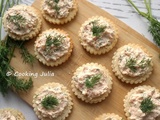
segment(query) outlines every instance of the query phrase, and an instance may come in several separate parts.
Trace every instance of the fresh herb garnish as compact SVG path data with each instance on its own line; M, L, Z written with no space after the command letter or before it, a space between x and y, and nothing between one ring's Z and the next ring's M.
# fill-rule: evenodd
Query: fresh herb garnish
M150 22L149 31L152 35L155 42L159 47L160 45L160 22L154 17L153 16L151 12L151 0L144 0L145 5L147 10L147 13L140 11L135 5L132 1L133 0L128 0L128 1L135 9L139 14L140 15L145 18Z
M48 49L53 45L57 47L60 46L64 37L60 36L61 35L53 37L50 35L49 34L46 38L46 49Z
M48 96L44 98L41 103L44 108L48 109L52 109L59 104L58 100L56 100L58 99L52 96Z
M98 74L98 75L91 76L86 78L85 83L86 87L89 88L93 88L96 83L101 79L102 74Z
M144 69L145 67L149 66L151 61L148 59L146 60L144 57L138 64L137 61L135 59L131 58L127 60L126 63L126 67L130 68L131 71L136 72L138 66L138 68L140 68Z
M151 98L146 98L141 102L140 109L141 109L143 113L148 113L152 111L155 107L155 106L151 100Z
M57 3L55 5L50 3L50 1L47 1L47 3L51 8L55 9L56 13L59 14L59 12L60 8L58 6L59 0L53 0L53 2Z
M54 0L54 2L58 3L60 1L58 0Z
M139 62L139 66L142 68L146 68L145 67L149 66L151 61L148 59L147 60L143 59L142 59L140 63Z
M24 63L27 63L33 66L33 64L35 60L35 56L30 53L29 52L27 48L25 47L25 43L27 42L23 41L16 41L11 38L8 36L7 36L6 40L7 38L7 46L8 48L12 48L14 45L16 49L17 48L18 48L21 55L21 59L22 58Z
M33 83L32 78L29 78L29 80L22 79L18 78L15 76L10 76L10 80L7 81L9 86L13 89L17 91L26 91L30 89L33 85Z
M17 30L20 30L23 26L26 21L26 20L22 15L18 14L12 16L9 16L7 19L10 21L8 22L12 22L17 26Z
M93 26L92 29L93 36L100 37L100 36L104 31L106 27L104 26L99 26L97 23L97 21L92 21L94 22L91 22Z
M137 68L136 67L136 60L132 58L131 58L127 60L126 63L126 67L130 68L131 71L136 72Z
M59 13L59 11L60 9L57 4L53 7L56 11L58 15Z
M14 51L17 46L10 37L9 38L7 35L6 40L2 41L0 41L0 64L1 62L0 67L0 91L3 95L7 94L9 88L12 88L16 90L17 91L26 91L32 87L33 86L33 82L31 78L28 80L21 79L16 76L14 76L14 69L10 64L11 60L14 55L13 56Z

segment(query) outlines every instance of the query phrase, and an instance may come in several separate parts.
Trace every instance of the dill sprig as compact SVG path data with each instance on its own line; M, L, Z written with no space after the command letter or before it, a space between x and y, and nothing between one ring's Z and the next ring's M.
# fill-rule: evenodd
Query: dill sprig
M136 67L136 60L132 58L131 58L126 61L126 65L125 66L129 68L130 68L131 71L136 72L137 68Z
M100 36L104 31L106 27L107 26L101 26L97 25L97 21L92 21L94 22L91 22L93 26L92 29L93 36L100 37Z
M21 59L22 58L24 63L27 63L31 65L32 67L33 65L33 64L35 61L35 56L31 54L25 46L26 41L18 41L14 40L8 36L7 37L7 47L12 48L14 45L16 49L17 48L18 48L21 55Z
M53 0L53 2L57 3L55 5L50 3L50 1L45 2L52 8L55 9L56 13L59 14L59 12L60 8L58 6L59 0Z
M52 109L59 104L58 99L50 95L51 96L45 96L45 97L42 101L41 103L44 108L48 109Z
M54 0L54 2L58 3L60 1L58 0Z
M24 63L27 63L31 65L32 67L33 65L33 64L35 61L36 60L34 54L33 56L23 44L23 47L20 47L20 53Z
M9 86L13 89L17 91L26 91L30 89L33 85L33 83L32 78L29 78L28 80L17 78L17 77L12 75L12 77L11 75L7 81L8 82L8 86Z
M136 60L137 59L129 58L126 62L125 66L129 68L131 68L129 69L133 72L136 72L137 70L137 68L142 68L143 69L150 65L150 62L152 62L148 59L143 58L138 64Z
M15 14L17 15L10 16L9 15L7 19L10 21L8 22L12 22L17 26L17 30L22 30L20 29L24 26L23 25L26 21L26 19L21 15L19 14Z
M0 64L1 62L0 67L0 91L3 95L7 94L9 88L11 88L17 91L26 91L30 89L33 85L33 82L31 78L28 79L30 80L21 79L14 75L14 69L10 64L11 60L14 55L14 53L13 55L15 49L17 45L12 43L11 41L10 43L11 38L7 36L5 40L4 41L0 41Z
M98 75L91 76L86 78L85 83L86 87L89 88L93 88L96 83L101 79L102 74L98 74Z
M46 38L46 49L48 49L53 45L57 47L60 46L64 37L63 37L59 35L60 36L56 36L52 37L51 35L48 35Z
M151 61L148 59L144 59L144 58L140 61L139 66L142 68L144 68L150 65Z
M151 100L151 98L146 98L141 102L140 109L141 109L143 113L148 113L152 111L155 107L155 106Z
M148 29L151 34L153 37L153 39L158 46L160 46L160 22L154 17L153 16L151 10L151 0L144 0L145 5L147 10L147 13L140 11L135 5L132 1L133 0L128 0L128 1L135 9L139 14L140 15L148 20L150 23L149 29Z

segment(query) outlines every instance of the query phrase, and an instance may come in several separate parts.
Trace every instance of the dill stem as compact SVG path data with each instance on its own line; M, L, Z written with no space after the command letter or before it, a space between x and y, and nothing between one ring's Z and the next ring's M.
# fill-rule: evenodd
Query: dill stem
M2 11L4 0L1 0L0 7L0 11ZM0 13L0 17L2 17L2 13Z
M144 2L146 6L148 12L148 16L151 21L152 16L151 7L151 0L148 0L148 4L146 0L144 0Z
M135 9L140 15L148 19L148 15L145 13L139 10L134 3L130 0L128 0L129 2Z
M1 4L2 6L1 5L2 9L2 10L0 22L0 41L2 38L1 39L2 35L1 37L2 27L2 18L7 7L9 0L6 0L6 2L3 10L3 3Z
M1 35L2 23L2 12L0 14L0 19L1 17L0 22L0 41L1 39ZM2 0L0 4L0 11L2 11L3 6L4 0Z
M19 2L19 0L17 0L16 4L20 3Z
M15 44L12 49L11 53L8 63L9 65L11 61L13 56L14 56L15 46Z

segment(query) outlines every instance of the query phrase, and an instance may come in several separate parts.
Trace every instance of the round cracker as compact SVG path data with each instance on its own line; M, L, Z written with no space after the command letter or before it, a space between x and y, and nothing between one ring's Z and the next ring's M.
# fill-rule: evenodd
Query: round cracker
M89 63L85 64L76 69L75 73L74 74L75 77L79 72L80 71L82 71L85 66L89 66L88 67L95 65L99 67L100 69L104 71L108 78L107 80L108 84L108 90L103 94L99 96L92 99L89 99L81 93L82 92L75 87L75 83L73 79L72 78L71 85L73 93L78 97L78 98L87 103L92 103L90 104L95 103L97 103L102 101L105 100L106 96L107 98L110 92L111 93L112 86L113 82L112 84L112 79L108 70L103 66L97 63Z
M71 112L73 104L71 96L69 92L65 86L59 83L57 83L51 82L53 83L48 83L44 85L37 89L33 97L33 102L32 100L33 104L33 107L36 114L40 120L53 120L49 118L50 117L44 118L43 115L39 112L38 112L36 103L36 99L37 95L47 88L48 86L53 87L61 86L64 93L66 93L68 96L69 101L68 106L64 109L63 113L56 118L53 119L56 120L64 120L68 117Z
M147 50L143 48L143 47L136 44L127 44L129 45L125 45L120 48L115 52L113 57L112 60L112 70L114 73L118 78L119 79L123 82L131 84L135 84L142 83L142 82L147 80L147 78L149 78L152 73L153 69L153 62L151 61L150 67L148 72L142 76L135 77L131 77L126 75L123 75L120 71L118 65L118 61L120 54L121 56L121 51L123 51L127 46L131 46L133 48L140 48L147 54L151 57L151 56L147 51Z
M101 115L96 118L95 120L106 120L106 118L108 118L116 120L123 120L121 119L123 118L118 115L113 113L109 113L105 114L105 113Z
M5 111L12 113L10 114L13 115L16 119L17 120L25 120L25 118L23 114L19 111L15 109L11 108L2 108L4 109L0 109L0 114L3 114L3 116Z
M101 16L94 16L90 18L82 24L82 25L79 32L79 37L81 44L82 45L84 49L87 49L85 50L91 54L98 55L104 54L108 52L113 49L113 48L116 44L118 40L118 32L116 31L118 31L116 27L113 22L112 22L108 19ZM103 19L108 22L109 25L115 30L114 35L114 39L111 44L112 45L102 47L99 49L98 50L91 46L90 45L86 45L86 46L82 44L84 40L81 38L83 29L86 25L87 24L91 21L95 20L93 19L97 20L95 19Z
M62 18L60 19L52 17L49 15L45 13L43 9L41 9L42 14L46 21L47 21L54 24L64 24L70 22L76 15L78 11L78 4L76 0L73 0L73 8L70 12L68 16L66 18ZM42 0L41 4L43 5L44 1L45 0Z
M129 117L130 117L130 113L128 111L130 107L129 100L132 95L134 95L135 91L140 88L142 88L147 91L147 90L154 89L155 89L155 91L159 93L159 90L154 87L152 87L148 85L142 85L144 86L139 86L132 89L128 92L123 101L124 101L124 105L123 103L125 115L126 116L128 120L130 120ZM143 94L143 93L142 92L142 94ZM160 117L160 116L159 115L159 117ZM157 120L158 120L158 119L157 118Z
M44 32L52 31L56 31L70 38L70 47L67 53L55 61L46 61L46 60L41 54L37 52L36 47L35 45L34 47L35 55L37 59L45 65L53 67L53 66L57 66L63 63L68 60L71 55L73 47L73 45L72 41L70 37L65 31L58 29L51 29L47 30L40 34L37 39L38 39L42 36L44 36L42 35L46 33Z
M9 31L8 30L6 20L7 15L5 14L4 13L3 21L3 25L5 30L8 34L9 36L15 40L29 40L36 36L40 31L41 29L42 24L42 20L41 16L39 12L36 8L30 6L24 5L15 5L17 6L13 6L11 9L17 8L15 9L19 8L20 9L26 8L30 10L36 15L37 15L38 21L37 19L38 22L36 26L37 27L33 29L30 33L23 35L18 35L13 33Z

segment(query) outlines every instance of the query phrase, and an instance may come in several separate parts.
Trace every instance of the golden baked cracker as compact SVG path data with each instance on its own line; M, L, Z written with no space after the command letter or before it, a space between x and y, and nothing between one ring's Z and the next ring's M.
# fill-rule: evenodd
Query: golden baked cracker
M129 120L130 115L128 111L130 107L129 103L129 99L130 99L133 94L134 96L134 94L137 89L142 88L145 90L153 89L154 88L156 92L159 92L159 90L154 87L152 87L148 85L142 85L144 86L139 86L132 89L128 92L123 101L124 102L123 107L124 105L124 109L125 115L128 119ZM142 92L142 94L143 94L143 93Z
M147 51L146 49L141 46L140 46L136 44L130 44L123 46L117 50L114 54L113 58L112 59L112 70L114 73L118 78L119 79L123 82L133 84L143 83L142 82L147 80L147 78L149 78L152 73L153 69L153 63L151 60L151 65L149 69L150 69L149 72L148 72L142 76L134 77L127 76L122 74L119 69L118 64L118 60L121 53L121 51L123 51L127 46L131 46L133 48L140 48L146 53L150 56L151 56Z
M0 114L4 114L5 111L12 113L10 114L13 115L16 119L17 120L25 120L25 118L23 114L19 111L15 109L11 108L4 108L0 109Z
M89 63L85 64L76 69L76 70L74 74L75 77L79 72L83 70L84 66L88 66L89 67L95 65L99 67L100 69L104 71L104 74L106 74L108 78L107 80L108 82L108 90L103 94L97 97L90 100L91 99L89 99L81 93L82 92L78 90L75 86L74 80L72 78L71 84L72 90L75 95L80 99L83 101L85 101L87 103L92 103L90 104L95 103L97 103L102 101L105 100L105 99L109 94L111 92L112 86L113 82L112 84L112 79L108 70L103 66L97 63Z
M6 16L7 18L6 14L4 14L3 21L4 28L6 32L7 32L10 37L16 40L29 40L36 36L40 31L41 30L42 22L41 18L42 20L42 18L39 12L36 8L30 6L24 5L17 5L11 8L14 8L12 9L17 8L15 9L20 8L18 9L26 8L30 10L36 15L37 15L38 21L37 26L36 24L36 28L33 29L30 33L23 35L18 35L9 31L8 30L6 22Z
M42 14L46 21L47 21L54 24L64 24L70 22L76 15L78 11L78 4L76 0L73 0L73 4L74 2L73 7L73 8L70 12L68 16L65 18L60 18L60 19L52 17L49 15L45 13L43 9L41 9ZM41 4L43 4L44 0L42 0Z
M68 60L71 55L73 47L73 45L72 41L70 37L65 31L58 29L50 29L48 30L47 30L40 34L37 39L38 39L44 34L46 33L44 32L52 31L56 31L64 35L65 35L70 38L70 47L67 53L58 59L59 60L53 61L46 61L46 60L42 55L37 52L36 47L34 47L35 54L37 59L45 65L49 66L53 66L51 67L56 66L57 66L63 63Z
M63 113L56 118L55 117L54 120L64 120L68 117L71 112L73 104L71 96L69 92L65 86L59 83L57 83L51 82L53 83L49 83L45 84L37 89L33 97L33 102L32 100L34 110L36 114L40 120L51 120L54 118L51 119L50 117L49 119L49 115L47 118L44 118L42 114L38 112L36 102L35 104L36 100L36 96L48 87L48 86L53 87L61 86L64 93L68 95L69 102L67 107L64 109Z
M101 115L94 119L97 120L106 120L106 118L111 118L117 120L123 120L121 119L123 118L118 115L113 113L109 113L105 114L105 113Z
M110 51L116 44L118 40L118 32L116 31L118 31L116 26L115 26L113 22L112 22L108 19L101 16L94 16L90 18L82 24L82 25L79 32L79 38L82 46L86 49L86 51L90 53L90 54L99 55L104 54ZM102 47L99 49L98 50L88 44L89 45L83 45L82 43L85 41L81 38L82 34L82 31L83 29L86 25L87 24L91 21L96 20L98 19L103 19L108 22L108 23L113 29L114 31L115 29L114 35L114 39L111 44L112 45Z

